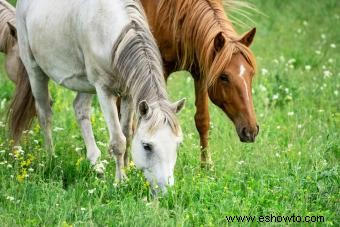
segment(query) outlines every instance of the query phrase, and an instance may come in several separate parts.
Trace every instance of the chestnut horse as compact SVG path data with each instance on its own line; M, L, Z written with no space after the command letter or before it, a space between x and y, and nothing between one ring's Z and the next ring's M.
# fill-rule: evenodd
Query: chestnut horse
M231 22L225 14L222 0L141 0L154 35L158 43L165 64L166 78L174 71L183 70L189 71L194 79L196 99L195 103L196 107L195 122L200 136L201 154L201 166L208 166L212 164L208 145L208 138L210 123L210 118L208 110L208 98L224 111L234 124L239 137L242 142L254 142L259 130L253 105L251 88L256 66L254 57L249 47L253 40L256 30L255 28L243 36L239 36L234 29Z

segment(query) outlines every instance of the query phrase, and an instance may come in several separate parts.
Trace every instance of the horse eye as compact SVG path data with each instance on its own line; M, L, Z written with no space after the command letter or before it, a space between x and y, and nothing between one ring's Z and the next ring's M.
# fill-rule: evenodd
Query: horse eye
M152 145L149 143L142 143L143 147L145 151L152 152L153 148L152 150Z
M228 83L229 81L229 76L225 74L223 74L220 76L220 80L223 82Z

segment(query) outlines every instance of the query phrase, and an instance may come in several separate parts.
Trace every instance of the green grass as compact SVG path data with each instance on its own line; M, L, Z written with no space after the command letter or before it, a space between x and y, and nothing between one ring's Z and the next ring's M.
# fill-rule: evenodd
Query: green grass
M339 49L340 45L340 3L336 0L319 1L315 0L281 1L277 0L267 1L253 0L254 4L266 15L253 15L258 31L253 47L259 66L258 72L253 84L254 100L261 131L255 144L240 144L233 125L218 108L210 104L212 124L210 136L210 147L215 165L213 172L199 169L199 142L193 119L195 113L193 82L187 73L178 73L169 80L168 88L172 101L187 96L187 107L180 115L184 136L184 143L180 150L175 172L176 184L165 197L154 200L150 199L149 189L141 173L131 167L128 173L129 181L119 186L114 184L114 161L110 159L106 151L107 133L97 101L93 107L93 122L96 139L101 142L102 158L110 161L104 179L97 179L85 157L85 147L72 110L73 93L51 84L54 107L54 128L63 128L53 133L57 158L50 160L44 148L38 124L36 122L21 144L25 153L13 156L4 123L6 119L6 109L14 87L7 79L4 69L0 69L0 218L2 226L24 225L29 226L131 226L205 226L238 225L242 223L227 223L225 215L323 215L327 225L339 225L339 181L338 170L340 143L340 93Z

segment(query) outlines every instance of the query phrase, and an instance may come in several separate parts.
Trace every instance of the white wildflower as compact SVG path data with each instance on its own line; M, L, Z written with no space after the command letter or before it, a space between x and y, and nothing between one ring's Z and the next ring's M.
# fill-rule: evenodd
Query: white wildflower
M332 43L331 45L330 43L330 47L334 49L335 47L336 49L336 44Z
M294 112L288 112L288 116L293 116L294 114Z
M86 208L81 207L80 210L82 211L86 211Z
M338 96L339 93L338 90L335 90L334 93L335 96Z
M83 148L76 147L75 150L76 152L80 152L82 149Z
M242 165L246 162L243 160L241 160L237 162L237 164Z
M315 52L317 55L321 55L321 51L320 50L316 50Z
M289 59L287 63L290 64L292 64L296 62L296 59L292 58L290 59Z
M15 146L14 145L13 150L21 150L23 148L20 146Z
M264 85L260 84L259 87L260 91L263 92L267 91L267 89Z
M96 188L95 188L88 190L89 195L90 194L93 194L96 190Z
M52 130L55 132L63 131L64 129L60 127L56 127Z
M279 94L274 94L272 98L273 100L277 100L279 98Z
M262 68L261 70L261 74L264 76L268 74L268 70L266 68Z
M14 201L16 199L12 196L7 196L6 199L10 201Z
M305 68L306 71L310 71L311 70L311 66L310 65L306 65Z
M323 73L324 77L327 78L331 76L332 76L332 72L328 71L330 70L325 70Z
M9 169L13 167L11 164L8 164L7 167Z
M301 123L300 125L299 123L297 126L298 129L301 129L302 127Z
M323 40L326 39L326 35L325 34L321 34L321 37Z
M280 57L280 61L284 62L285 61L285 57L281 55Z

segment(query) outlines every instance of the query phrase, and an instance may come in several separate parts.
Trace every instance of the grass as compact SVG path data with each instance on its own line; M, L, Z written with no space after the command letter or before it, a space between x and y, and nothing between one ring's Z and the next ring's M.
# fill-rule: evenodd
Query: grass
M5 125L6 113L13 88L2 67L0 71L0 218L2 226L144 226L205 226L238 225L242 223L227 223L226 215L323 215L326 222L318 224L339 225L339 180L338 171L340 144L340 107L339 96L340 82L339 59L340 35L340 4L337 0L319 1L315 0L283 1L276 0L268 1L252 0L258 9L266 15L253 15L258 31L253 48L258 61L259 69L253 85L254 99L258 120L262 129L255 144L240 144L233 125L218 108L210 104L211 120L210 147L215 165L214 171L205 171L199 168L199 142L193 119L195 110L194 103L193 81L187 73L176 73L169 81L168 88L172 101L187 96L187 106L180 116L185 138L180 150L175 172L176 184L165 197L153 201L149 195L149 189L140 172L131 167L128 172L129 181L119 186L114 184L114 163L106 153L107 132L97 101L93 106L93 122L95 134L103 154L102 158L110 161L104 179L97 179L85 157L85 147L78 128L72 108L73 93L51 84L52 96L54 100L54 136L57 158L50 159L46 153L37 121L22 142L23 153L11 152ZM246 31L240 27L240 33Z

